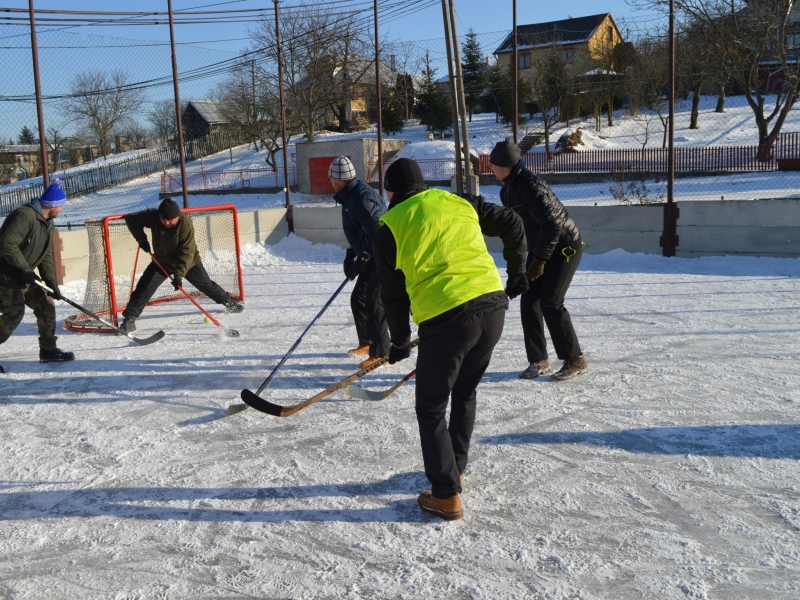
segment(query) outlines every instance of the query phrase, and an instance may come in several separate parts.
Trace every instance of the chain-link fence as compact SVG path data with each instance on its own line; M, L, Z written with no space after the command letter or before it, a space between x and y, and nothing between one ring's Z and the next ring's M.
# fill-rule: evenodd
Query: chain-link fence
M667 185L669 106L668 40L662 20L621 23L608 14L519 26L517 58L518 141L527 166L550 181L562 201L593 204L633 204L665 201ZM797 47L783 39L789 60L777 50L747 57L751 63L724 58L713 48L730 42L713 38L702 23L686 19L678 26L674 103L675 200L776 198L800 196L800 113L795 105L798 78ZM38 29L39 53L50 171L57 176L104 156L174 147L176 131L169 45L85 36L61 29ZM346 18L327 13L293 12L288 6L281 22L287 127L293 143L340 137L376 137L378 110L371 13L350 12ZM190 141L235 129L239 141L250 143L261 164L234 165L211 178L194 163L189 188L231 185L231 181L267 181L279 187L283 180L271 174L282 168L274 22L271 15L251 30L251 51L239 55L188 45L178 45L181 94L184 106L184 133ZM409 141L396 155L417 159L430 182L445 183L456 173L455 137L464 137L455 123L445 41L381 40L381 113L384 137ZM493 32L458 31L468 133L461 146L469 146L471 171L479 176L487 197L496 197L499 183L492 179L488 156L493 145L514 131L510 30ZM41 172L28 25L0 24L7 61L0 122L0 191ZM772 29L750 20L750 28L771 36ZM173 174L163 184L176 190ZM108 106L120 107L115 118ZM92 111L107 118L92 120Z

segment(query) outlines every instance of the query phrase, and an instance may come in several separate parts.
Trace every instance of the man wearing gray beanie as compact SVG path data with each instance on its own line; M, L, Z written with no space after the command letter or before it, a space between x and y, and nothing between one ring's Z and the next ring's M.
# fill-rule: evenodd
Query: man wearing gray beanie
M521 297L520 309L526 353L529 365L519 376L523 379L531 379L551 372L544 333L545 322L557 355L563 362L562 368L551 376L554 381L565 380L587 372L588 367L579 344L569 313L564 305L565 295L582 257L582 239L577 226L548 184L522 165L520 149L511 137L496 144L490 155L490 162L494 175L503 184L500 194L502 204L514 210L524 222L528 248L527 267L530 287Z

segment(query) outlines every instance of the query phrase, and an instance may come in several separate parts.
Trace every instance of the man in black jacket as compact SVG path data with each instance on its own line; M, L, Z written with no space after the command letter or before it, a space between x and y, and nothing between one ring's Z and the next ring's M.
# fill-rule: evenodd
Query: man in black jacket
M564 301L568 288L581 260L583 243L577 226L548 184L523 166L519 148L510 137L502 142L498 142L490 154L490 162L495 176L503 185L500 194L503 205L513 209L523 219L529 252L527 260L530 289L522 295L520 307L525 345L529 366L520 374L520 378L529 379L551 372L544 333L544 323L546 323L558 358L564 361L560 370L551 376L555 380L568 379L589 371Z
M427 188L418 165L410 159L398 159L386 171L386 187L390 200L389 211L380 219L384 225L373 238L373 249L381 286L381 294L391 333L390 365L408 357L410 340L409 310L418 328L420 343L417 363L416 410L426 476L432 487L419 495L418 504L424 511L448 520L463 518L460 495L476 413L476 389L489 363L494 348L502 333L508 300L523 292L528 286L524 265L526 246L522 222L512 211L484 202L482 197L465 199L445 191ZM486 247L483 234L502 237L509 276L505 290L494 262ZM448 403L451 407L449 425L446 419Z
M356 179L355 169L349 158L341 156L333 160L329 168L329 178L335 193L334 200L342 206L342 226L349 244L343 264L344 273L350 280L357 280L351 295L351 308L358 338L358 346L347 353L353 356L369 355L358 367L363 368L372 364L389 353L389 336L380 296L379 284L369 245L371 237L380 227L379 219L386 211L386 205L378 192L363 181Z
M74 354L57 349L55 336L56 314L53 298L62 299L56 280L56 275L52 252L52 237L55 217L62 211L66 203L66 195L60 187L59 180L54 179L39 200L35 200L15 210L8 215L0 228L0 344L4 343L11 335L23 318L26 305L34 311L39 335L40 362L62 362L74 360ZM45 293L36 281L41 279L53 291ZM36 269L42 277L36 276ZM0 374L5 370L0 366Z

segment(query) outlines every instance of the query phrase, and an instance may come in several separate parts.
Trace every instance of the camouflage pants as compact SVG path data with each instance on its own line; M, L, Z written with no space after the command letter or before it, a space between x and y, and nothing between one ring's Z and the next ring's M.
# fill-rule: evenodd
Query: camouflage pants
M46 295L42 289L37 286L20 289L16 289L0 287L0 345L7 340L22 321L26 305L32 309L36 318L40 350L51 350L56 348L55 328L56 324L56 313L53 299Z

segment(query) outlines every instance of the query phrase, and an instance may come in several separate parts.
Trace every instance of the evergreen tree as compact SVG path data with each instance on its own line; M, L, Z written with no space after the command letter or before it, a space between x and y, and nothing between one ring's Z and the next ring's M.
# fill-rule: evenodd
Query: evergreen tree
M382 94L382 131L386 134L394 134L402 132L404 127L403 110L399 103L395 91L387 91Z
M470 28L462 48L462 69L466 107L469 115L469 121L472 122L472 115L482 98L487 79L487 66L483 59L481 50L476 33Z
M36 139L33 132L26 126L23 126L17 138L17 144L36 144Z
M434 80L435 70L431 68L429 57L426 53L426 63L425 78L422 85L422 90L417 102L416 111L421 124L425 125L427 129L433 132L443 132L452 127L452 117L449 97Z

